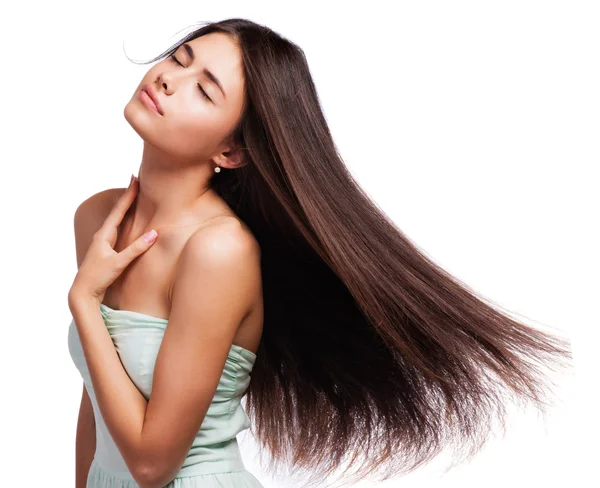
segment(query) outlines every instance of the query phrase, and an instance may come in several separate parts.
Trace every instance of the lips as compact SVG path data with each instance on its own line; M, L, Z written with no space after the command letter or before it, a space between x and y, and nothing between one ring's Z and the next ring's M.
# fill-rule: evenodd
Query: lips
M151 85L147 84L146 83L143 87L143 91L148 95L156 107L158 112L163 116L163 112L155 92Z

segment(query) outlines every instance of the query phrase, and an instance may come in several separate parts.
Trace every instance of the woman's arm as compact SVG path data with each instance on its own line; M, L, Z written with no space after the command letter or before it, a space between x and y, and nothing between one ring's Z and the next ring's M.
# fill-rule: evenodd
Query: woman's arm
M123 189L111 189L94 194L81 204L78 221L74 224L77 265L78 269L83 261L92 237L103 221L109 208L118 194L122 193ZM96 428L93 407L84 383L76 432L76 488L85 488L90 466L96 450Z
M153 374L152 392L148 400L142 395L125 370L103 321L96 297L90 295L86 285L71 287L68 299L84 352L100 413L131 474L142 488L157 488L167 485L181 468L214 397L238 327L250 308L260 270L260 252L257 244L237 223L233 225L208 226L199 230L186 242L175 267L169 325L164 333Z
M77 425L76 442L76 488L85 488L90 466L96 450L96 428L94 414L92 405L84 383Z

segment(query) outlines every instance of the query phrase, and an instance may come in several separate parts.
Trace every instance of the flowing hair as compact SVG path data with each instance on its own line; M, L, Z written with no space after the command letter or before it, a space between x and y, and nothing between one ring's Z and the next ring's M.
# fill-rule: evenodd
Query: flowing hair
M438 456L444 448L453 447L456 460L451 466L474 456L488 440L495 422L505 429L507 403L532 404L544 415L554 393L545 367L554 371L571 366L571 343L558 335L528 326L476 292L428 258L369 197L350 174L331 136L303 49L266 27L245 19L235 18L201 25L148 64L172 54L183 43L212 32L228 33L241 49L246 94L243 114L230 136L241 150L246 166L214 174L210 185L249 227L261 246L264 316L263 333L246 395L246 406L258 444L270 453L270 473L283 464L312 473L303 486L313 485L346 464L345 476L360 458L359 471L344 480L350 484L385 467L381 480L410 472Z

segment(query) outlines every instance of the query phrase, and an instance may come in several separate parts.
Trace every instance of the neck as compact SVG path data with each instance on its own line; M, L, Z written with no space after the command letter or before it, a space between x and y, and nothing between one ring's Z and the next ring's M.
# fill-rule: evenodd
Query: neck
M210 212L215 207L215 203L219 203L220 197L208 186L211 175L211 166L207 161L205 165L194 162L176 160L144 142L143 156L138 175L139 185L137 196L130 209L131 228L141 230L152 227L158 229L162 227L171 226L179 224L187 218Z

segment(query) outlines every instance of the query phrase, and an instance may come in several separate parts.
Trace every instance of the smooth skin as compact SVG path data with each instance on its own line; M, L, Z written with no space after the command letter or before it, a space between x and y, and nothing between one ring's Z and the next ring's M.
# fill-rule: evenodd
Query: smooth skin
M152 395L148 403L127 404L133 414L109 420L122 399L106 380L98 390L100 410L108 425L121 426L120 432L135 433L118 447L125 453L128 447L135 446L128 463L134 476L145 486L163 486L176 474L186 456L214 395L230 347L233 342L256 353L261 336L263 316L260 268L260 249L251 232L219 196L207 188L216 163L226 171L240 166L239 154L225 139L242 113L243 85L238 48L227 35L214 33L189 42L196 56L193 62L182 46L175 54L182 66L170 59L163 60L149 70L125 109L125 117L145 143L135 197L116 226L115 254L126 249L148 230L156 229L159 235L155 242L132 261L104 291L103 303L114 309L129 310L169 319L155 366ZM93 195L78 207L75 217L75 231L78 255L86 255L95 236L119 201L125 198L126 188L116 188ZM150 110L139 98L139 91L147 82L155 87L163 112L162 116ZM226 96L200 72L206 67L218 77L225 91ZM139 430L118 423L128 417ZM89 419L89 404L82 402L81 412ZM144 417L135 418L136 409L143 405ZM198 83L204 88L211 101L199 90ZM82 467L89 457L81 453ZM100 367L96 378L102 378Z
M76 443L75 488L85 488L87 483L87 479L92 461L96 451L96 427L92 404L88 394L84 383L82 389L82 393L76 431Z

